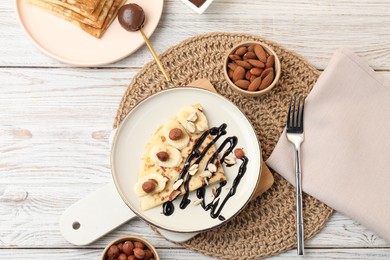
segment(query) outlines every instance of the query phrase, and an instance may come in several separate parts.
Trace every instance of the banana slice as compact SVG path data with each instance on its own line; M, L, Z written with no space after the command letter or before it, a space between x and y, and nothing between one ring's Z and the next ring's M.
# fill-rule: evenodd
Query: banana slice
M137 195L141 197L150 194L157 193L163 191L165 187L168 180L168 179L161 175L162 174L153 173L146 176L145 176L139 180L138 181L135 186L135 191ZM145 182L148 182L153 181L151 182L155 185L153 190L152 191L147 193L142 186L143 186Z
M163 132L162 132L165 137L167 141L167 143L180 150L186 147L189 142L190 139L188 134L184 127L178 122L176 120L170 119L163 127ZM176 132L177 133L172 133L171 131L176 131ZM178 130L179 128L181 130L179 131Z
M208 122L206 117L202 111L202 109L199 109L200 105L199 104L195 104L195 105L182 108L179 112L177 116L177 118L181 125L188 131L192 133L197 133L195 134L201 133L207 130L208 128Z
M163 167L169 167L167 168L177 167L181 164L182 160L182 156L180 151L174 147L169 145L163 144L158 144L154 146L153 146L150 151L150 159L157 165Z

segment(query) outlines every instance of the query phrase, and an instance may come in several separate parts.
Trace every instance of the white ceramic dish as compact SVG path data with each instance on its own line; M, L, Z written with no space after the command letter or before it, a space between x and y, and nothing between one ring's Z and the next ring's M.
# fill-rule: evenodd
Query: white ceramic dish
M124 58L131 54L144 44L143 36L138 32L129 32L123 29L116 18L101 39L97 39L70 23L38 7L29 4L27 0L16 0L16 6L17 14L21 25L32 42L42 51L53 58L65 63L80 66L99 66L115 62ZM130 1L138 4L144 9L146 16L144 31L149 38L157 26L163 10L164 0L149 0L147 1L137 0Z
M261 167L261 156L260 147L254 130L248 120L238 108L220 95L202 89L181 87L160 92L139 103L127 116L118 129L114 138L111 156L111 164L114 181L119 193L124 201L135 213L146 221L162 229L177 232L197 232L207 230L222 224L237 214L248 202L255 190L260 177ZM181 108L199 102L203 107L209 121L210 126L218 126L223 123L227 123L227 136L238 136L238 147L243 147L249 160L247 170L238 187L236 193L227 203L221 213L227 220L211 219L209 211L204 211L202 207L191 204L183 211L179 207L180 199L174 201L175 211L171 216L163 216L161 206L142 212L139 206L139 200L134 191L134 184L136 183L141 161L140 159L147 143L154 131ZM222 200L228 192L237 173L240 163L225 169L228 181L221 195ZM211 187L207 187L206 203L211 201ZM192 202L197 199L193 191L189 197ZM217 146L226 138L222 138L217 142Z
M207 0L199 7L198 7L192 3L188 0L182 0L182 2L188 6L193 10L198 13L201 14L206 11L206 10L211 4L214 0Z

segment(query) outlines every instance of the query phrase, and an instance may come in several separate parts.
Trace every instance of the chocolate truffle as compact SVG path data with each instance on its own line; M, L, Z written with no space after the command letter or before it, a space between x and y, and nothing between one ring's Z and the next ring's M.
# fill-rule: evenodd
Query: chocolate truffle
M126 4L121 7L118 14L118 20L122 27L128 31L130 31L134 32L139 30L142 28L145 21L145 14L143 10L139 5L135 4Z

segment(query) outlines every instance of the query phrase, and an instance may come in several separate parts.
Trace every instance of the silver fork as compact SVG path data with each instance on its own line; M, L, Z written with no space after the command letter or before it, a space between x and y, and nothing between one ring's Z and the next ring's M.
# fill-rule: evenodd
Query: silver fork
M302 200L302 177L300 157L300 146L304 139L303 121L304 105L304 98L299 96L298 101L298 105L296 96L293 96L290 101L287 119L287 139L294 145L295 151L295 158L296 198L297 221L296 225L297 231L297 251L298 255L304 255L304 228L303 223Z

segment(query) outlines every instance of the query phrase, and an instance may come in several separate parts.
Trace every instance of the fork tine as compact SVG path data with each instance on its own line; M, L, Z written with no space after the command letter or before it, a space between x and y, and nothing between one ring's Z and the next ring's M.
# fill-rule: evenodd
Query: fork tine
M296 127L300 127L301 125L301 115L302 117L301 110L301 102L302 96L299 96L298 99L298 104L296 114L297 112L297 121L295 125Z
M292 103L293 97L291 97L288 111L287 120L287 128L288 128L292 127L291 122L291 113Z
M302 129L303 127L304 111L305 98L303 97L302 97L302 108L300 110L300 125L299 125Z
M293 110L292 115L292 127L296 127L296 122L297 118L296 111L296 97L294 94L293 99L294 103L293 101L292 112Z

